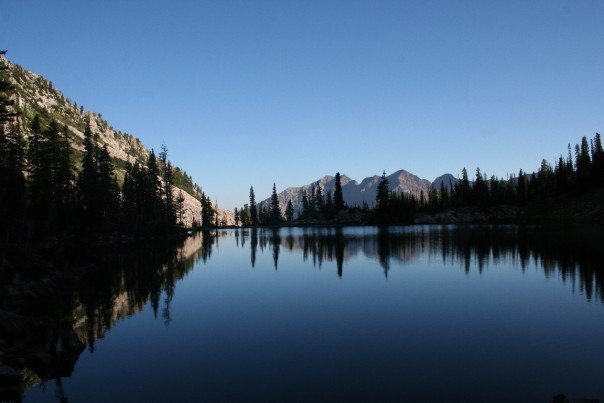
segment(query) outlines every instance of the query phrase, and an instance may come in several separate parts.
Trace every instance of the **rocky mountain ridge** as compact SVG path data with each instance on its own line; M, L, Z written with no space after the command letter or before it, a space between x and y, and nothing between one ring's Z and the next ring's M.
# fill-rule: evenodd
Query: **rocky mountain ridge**
M411 194L418 197L422 191L426 196L432 185L433 186L440 189L440 184L444 181L446 186L450 184L455 185L457 178L450 174L445 174L438 177L432 182L421 178L405 170L401 169L386 177L389 183L390 190L399 193ZM341 175L341 181L344 200L350 206L361 206L365 203L371 207L375 202L376 188L382 176L375 175L365 178L360 182L352 179L346 175ZM335 187L335 176L327 175L318 180L306 185L297 187L289 187L277 194L282 213L290 199L294 207L294 211L299 212L302 208L302 196L304 189L309 195L312 188L317 186L317 181L323 190L323 194L334 191ZM262 207L267 207L270 201L269 197L258 204Z
M3 62L8 66L8 75L11 82L15 87L15 107L20 114L19 119L23 127L27 128L34 116L38 115L45 124L54 119L68 127L69 131L69 142L73 150L73 158L78 164L83 148L83 135L86 125L90 123L92 131L98 135L97 140L101 146L106 145L116 167L115 172L118 182L122 181L127 163L145 162L150 152L140 140L132 135L115 129L98 113L87 111L82 106L71 100L54 87L51 81L14 63L2 58ZM183 169L174 166L175 195L182 190L185 201L184 205L183 224L187 226L200 221L200 215L201 205L199 201L201 189ZM228 224L234 224L234 214L230 211L218 208L218 218L225 219Z

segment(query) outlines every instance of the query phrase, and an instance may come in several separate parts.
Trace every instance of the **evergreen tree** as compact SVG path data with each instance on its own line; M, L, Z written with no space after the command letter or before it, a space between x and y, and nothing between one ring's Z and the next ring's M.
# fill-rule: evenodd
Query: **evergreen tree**
M258 225L258 212L253 187L250 187L249 199L250 201L250 215L251 225L256 226Z
M234 221L236 226L238 226L240 222L240 216L239 211L237 207L235 207L234 212Z
M434 211L438 210L439 206L439 203L438 192L434 186L431 186L428 192L428 207L430 211Z
M156 156L154 151L152 148L147 161L147 169L146 173L147 185L147 199L146 197L148 217L150 218L150 223L157 225L160 216L163 209L162 196L162 187L159 179L160 173Z
M4 58L0 57L0 126L1 126L8 122L12 122L13 118L17 116L17 114L12 107L14 103L10 98L15 88L10 82L6 74L8 67L5 62Z
M201 226L205 228L209 228L216 225L216 216L214 208L211 201L209 197L202 193L201 198L201 204L202 208L201 217Z
M325 198L325 211L327 215L331 217L332 213L334 209L332 194L332 192L328 190L326 193Z
M456 192L457 200L458 204L464 205L469 202L471 189L467 171L465 167L462 170L462 176L461 180L457 183L458 187Z
M54 208L58 210L57 217L60 221L62 225L67 225L71 215L71 209L74 201L73 176L71 165L71 148L68 141L68 130L67 126L59 127L57 122L53 120L50 125L48 131L52 133L52 142L53 164L52 168L53 178L53 200Z
M325 201L323 196L321 184L318 180L316 183L315 191L315 195L314 199L316 210L320 213L324 212Z
M84 149L82 159L82 169L78 177L77 185L79 206L84 216L84 224L90 227L96 225L99 219L97 204L98 178L98 171L96 149L90 125L89 123L84 132ZM30 141L30 149L35 137L34 123L32 123L32 141Z
M439 204L442 209L448 208L449 206L449 194L447 189L444 184L444 180L443 182L442 180L439 192Z
M0 224L7 219L13 222L16 218L22 221L23 217L25 201L25 179L23 173L25 167L24 158L24 143L20 128L17 124L10 123L5 133L5 124L0 122Z
M338 212L344 209L344 203L342 187L341 182L341 177L339 172L337 172L335 176L335 186L333 199L334 209Z
M522 204L526 202L527 196L527 182L526 177L522 169L520 169L517 180L517 196L518 202Z
M48 142L43 132L39 116L36 115L32 121L30 131L29 146L27 154L28 164L28 193L30 214L34 222L40 224L47 216L49 209L49 195L51 195L51 166L48 150Z
M174 177L171 164L168 160L168 150L166 145L162 143L161 150L159 155L161 163L163 176L163 190L162 194L164 202L165 212L165 217L167 225L176 225L176 212L174 204L173 187Z
M98 168L97 177L97 198L98 216L102 221L104 227L109 228L117 216L119 209L119 190L114 173L114 169L107 146L97 149L97 160L96 164Z
M20 129L14 118L18 115L13 110L13 102L10 98L15 89L5 73L8 68L4 59L0 56L0 225L10 231L6 219L12 222L16 217L17 213L22 210L25 194L25 180L23 175L24 161L24 145Z
M249 226L251 222L251 218L250 214L249 205L245 203L240 213L241 226Z
M604 151L602 143L600 134L596 133L594 140L594 148L592 160L593 160L593 175L595 184L599 184L600 185L604 184Z
M270 206L270 225L278 225L281 221L282 217L281 214L281 210L279 204L278 196L276 190L276 186L274 183L271 197Z
M311 208L310 203L308 196L308 194L306 188L303 188L302 193L302 209L301 216L304 218L308 218L311 212Z
M285 212L285 215L287 222L292 222L294 217L294 208L291 199L289 199L287 204Z
M581 146L577 145L575 149L576 155L576 166L577 184L581 190L588 188L589 183L588 183L590 175L591 160L587 138L583 137L581 141Z
M473 202L480 206L484 206L487 204L489 195L488 192L488 186L486 181L483 177L479 168L477 168L476 173L473 190Z
M376 217L379 223L386 223L387 219L388 210L390 202L390 197L389 184L384 171L377 187L376 196Z

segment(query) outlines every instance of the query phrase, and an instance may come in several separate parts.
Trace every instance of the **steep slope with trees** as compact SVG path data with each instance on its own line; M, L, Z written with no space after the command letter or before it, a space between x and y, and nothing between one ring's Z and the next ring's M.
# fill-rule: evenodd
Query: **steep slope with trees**
M122 186L128 165L143 164L148 160L150 151L139 139L130 134L115 129L98 113L86 110L84 106L68 98L53 86L52 82L43 77L7 60L3 57L1 61L6 67L5 74L9 82L14 88L11 95L14 111L19 114L18 118L21 128L30 128L35 118L38 117L40 126L45 127L54 121L65 130L65 139L72 150L71 158L80 170L81 155L85 152L85 132L88 125L95 135L92 140L102 149L106 149L114 168L117 183ZM183 203L182 222L187 226L200 221L201 202L200 204L201 189L184 170L176 166L170 165L170 174L173 187L174 197L179 197L182 190ZM232 212L218 208L218 215L229 224L235 223Z

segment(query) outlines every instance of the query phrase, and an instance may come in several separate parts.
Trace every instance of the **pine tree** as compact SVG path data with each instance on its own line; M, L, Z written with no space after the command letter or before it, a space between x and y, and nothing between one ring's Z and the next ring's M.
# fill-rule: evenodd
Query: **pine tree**
M486 181L483 177L481 173L480 168L476 168L476 173L473 190L473 198L475 203L480 206L485 206L488 201L488 186Z
M577 182L579 189L584 189L588 187L588 183L590 175L591 161L589 150L589 145L586 137L583 137L581 141L581 146L577 145L575 149L576 157L576 168Z
M173 185L174 177L171 164L168 160L168 150L165 144L162 144L161 151L159 155L161 163L164 183L163 184L162 194L164 202L166 224L173 227L176 223L176 214L173 195Z
M74 190L72 185L73 179L73 174L71 164L71 148L68 141L68 129L65 124L59 129L57 121L52 121L48 131L53 131L53 156L54 196L54 204L56 209L59 209L57 218L61 221L61 225L67 225L69 220L72 216L71 211L74 199Z
M520 169L517 180L517 199L520 204L522 204L526 202L527 196L527 184L526 177L522 169Z
M447 189L444 184L444 180L443 182L442 180L439 192L439 202L440 208L444 209L449 207L449 194Z
M339 172L337 172L335 176L335 186L333 200L334 208L336 212L338 212L344 209L344 204L343 193L341 183L341 177Z
M99 220L97 192L99 187L98 182L98 178L97 153L90 124L88 124L84 132L84 150L82 158L82 169L78 177L77 185L79 205L84 217L84 225L87 225L88 227L95 226ZM32 123L32 136L35 134Z
M5 133L5 125L0 122L0 223L6 218L13 222L16 219L22 220L24 211L25 199L25 179L23 173L25 167L24 158L24 143L20 128L17 124L10 123Z
M314 199L316 208L319 213L323 212L324 210L325 204L325 200L324 199L321 185L319 181L317 181L316 184L315 191L315 195Z
M131 230L136 226L138 208L137 196L137 192L135 180L136 175L135 170L135 166L128 164L126 168L122 190L122 194L121 213L122 223L126 229Z
M39 117L36 115L32 121L30 131L29 146L27 154L28 166L28 187L29 209L31 216L35 223L41 224L47 215L49 210L49 195L51 195L51 163L48 151L48 142L42 129Z
M238 226L240 222L240 216L239 211L237 207L235 207L234 212L234 221L236 226Z
M600 133L596 133L594 140L593 165L593 170L594 182L600 185L604 184L604 150L602 144Z
M306 188L303 188L302 193L302 210L301 214L303 218L308 218L311 209L310 207L310 203L308 198L308 194Z
M387 222L387 218L388 210L390 203L390 197L389 184L384 170L379 183L377 187L376 196L376 217L379 223L383 223Z
M119 210L119 190L114 173L114 169L107 146L97 149L97 165L98 169L97 176L97 184L98 188L97 195L98 217L102 220L102 225L106 228L111 226L110 222L114 220Z
M332 196L332 192L328 190L326 193L325 198L325 210L328 215L331 215L334 209L333 199Z
M291 199L289 199L287 204L285 212L285 215L287 222L292 222L294 217L294 208Z
M202 208L201 217L201 226L205 228L209 228L216 225L216 216L215 212L214 207L209 197L202 193L201 198L201 204Z
M249 226L251 221L249 206L248 204L245 204L240 212L240 218L242 227L243 226Z
M13 109L13 102L10 98L14 90L13 86L5 73L8 68L4 59L0 56L0 226L10 231L5 218L12 222L16 217L17 211L22 210L25 194L25 180L23 175L24 161L24 149L23 140L20 129L14 119L17 115Z
M439 203L438 192L434 186L431 186L428 192L428 206L431 212L432 211L436 211L439 207Z
M10 82L7 77L5 73L8 69L4 58L0 57L0 125L3 125L4 123L11 122L17 114L12 107L14 103L10 98L15 88Z
M154 150L152 149L148 157L146 171L144 172L145 176L144 196L144 203L145 219L144 223L147 228L147 231L155 232L159 232L163 230L163 226L165 222L164 217L165 205L162 196L162 188L160 180L160 172L157 159Z
M258 212L253 187L250 187L249 199L250 201L250 215L251 225L256 226L258 225Z
M467 171L465 167L462 170L462 176L461 180L457 183L458 189L456 193L459 204L464 205L469 202L471 189Z
M270 225L278 225L282 219L278 196L276 190L276 186L274 183L270 203Z

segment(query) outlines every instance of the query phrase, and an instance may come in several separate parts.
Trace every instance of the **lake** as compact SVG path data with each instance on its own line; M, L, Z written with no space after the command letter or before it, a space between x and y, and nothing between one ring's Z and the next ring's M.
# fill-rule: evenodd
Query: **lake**
M535 227L497 226L413 226L384 228L367 227L335 228L230 229L192 236L178 246L148 245L118 248L95 255L97 269L87 272L69 295L41 308L52 319L55 344L47 363L21 369L25 402L54 401L88 402L127 401L369 401L548 402L560 392L572 398L604 398L604 253L601 228L542 229Z

